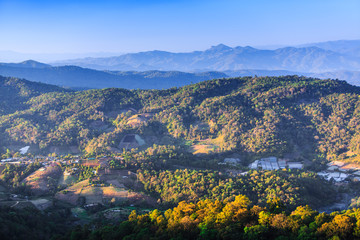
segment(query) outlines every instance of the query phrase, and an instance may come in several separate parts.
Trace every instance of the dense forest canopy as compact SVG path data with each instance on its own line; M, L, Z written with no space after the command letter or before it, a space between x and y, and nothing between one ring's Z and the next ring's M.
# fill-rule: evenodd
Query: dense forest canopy
M175 208L162 212L156 209L146 214L138 214L134 210L130 215L128 220L118 224L105 226L92 230L86 227L76 229L66 236L59 236L58 239L100 239L104 240L111 239L221 239L334 239L359 239L359 209L354 209L342 212L334 212L330 214L316 212L308 206L300 206L292 211L284 211L285 207L276 201L268 202L268 206L264 208L252 204L248 198L239 194L233 201L212 201L208 199L193 203L180 202Z
M314 79L295 76L283 77L248 77L212 80L179 88L173 88L166 90L142 90L108 89L73 92L48 85L34 83L12 78L1 78L1 96L0 119L1 143L3 150L12 145L37 145L41 151L47 151L55 146L73 146L87 153L96 153L107 152L118 148L122 137L129 133L133 133L149 138L148 144L158 143L165 137L171 141L181 140L194 141L213 141L217 152L234 151L253 156L296 154L305 159L320 157L330 159L352 159L360 153L359 134L359 96L360 88L350 85L343 81ZM146 119L132 124L131 120L135 117L142 118L144 114L148 114Z
M28 238L39 239L54 239L63 240L98 239L102 240L123 239L133 240L148 239L215 239L310 239L360 239L359 209L353 209L341 212L334 212L330 214L316 212L308 206L300 206L291 211L287 210L285 205L276 200L268 202L266 208L253 204L245 195L238 195L233 201L215 201L207 199L192 203L180 202L176 207L163 211L156 209L142 215L133 210L127 220L111 224L99 222L92 227L88 225L74 227L70 230L63 231L68 227L60 223L63 217L70 217L62 213L48 215L36 210L28 209L20 210L4 208L0 208L0 231L4 234L2 239L24 239Z

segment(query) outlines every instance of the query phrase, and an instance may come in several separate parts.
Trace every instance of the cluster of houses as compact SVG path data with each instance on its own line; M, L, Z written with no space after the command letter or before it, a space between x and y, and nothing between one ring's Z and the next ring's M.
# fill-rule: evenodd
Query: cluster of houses
M26 156L10 158L0 160L0 165L10 164L25 165L38 161L40 162L42 166L43 167L39 169L39 171L43 171L44 170L48 167L55 163L60 163L64 165L75 164L79 163L82 161L86 161L86 159L84 159L77 155L69 159L65 159L60 157L46 156L42 156L38 155L33 157ZM77 173L77 169L73 168L66 172L65 175L72 175ZM104 157L100 159L103 161Z
M11 162L15 160L12 158L6 158L8 159L4 159L0 160L2 162Z
M261 158L260 160L256 160L252 163L249 166L250 169L272 170L276 170L288 168L286 169L301 169L304 167L303 163L299 162L292 162L287 159L282 159L275 157L269 157L265 158Z
M349 176L348 174L340 172L335 172L321 171L323 172L318 172L317 174L325 179L329 181L332 179L336 182L341 182L348 178Z
M23 163L23 162L28 160L28 158L24 157L20 157L22 158L9 158L0 160L0 164L8 164L6 163L13 164L19 164Z
M268 170L291 169L302 169L304 166L304 164L300 162L296 162L290 161L287 159L283 159L275 157L271 156L273 157L261 158L260 160L256 160L249 165L250 170L251 169L264 170ZM240 158L226 158L221 162L217 164L222 165L238 166L241 162Z
M345 163L337 161L329 163L328 162L328 167L326 170L316 173L320 176L329 181L332 180L338 183L343 182L350 180L355 181L360 181L360 172L359 168L355 167L351 167L350 165L346 165Z
M338 183L352 180L353 181L360 181L360 168L352 167L342 162L335 161L328 164L328 168L326 170L316 173L320 176L329 181L332 180ZM27 164L39 159L43 166L43 167L40 171L55 162L60 162L64 164L68 164L77 163L85 161L84 164L89 165L88 161L93 162L95 159L83 159L79 156L74 156L70 159L65 160L60 158L48 156L37 156L30 158L27 156L23 156L18 158L8 158L0 160L0 165L9 163L14 164ZM295 169L304 169L304 164L300 162L296 162L272 156L273 157L262 158L253 162L249 165L249 169L266 170ZM126 148L133 147L131 144L139 145L143 144L142 140L136 135L126 135L122 142ZM241 164L241 159L236 157L231 158L226 158L218 164L221 165L237 166ZM109 172L108 160L110 160L109 156L104 156L97 160L97 165L101 165L101 167L105 169L105 175L107 168ZM77 167L66 170L65 175L72 175L78 172ZM29 146L20 149L23 155L29 150ZM121 157L114 157L117 159L121 159ZM240 174L246 174L246 172Z

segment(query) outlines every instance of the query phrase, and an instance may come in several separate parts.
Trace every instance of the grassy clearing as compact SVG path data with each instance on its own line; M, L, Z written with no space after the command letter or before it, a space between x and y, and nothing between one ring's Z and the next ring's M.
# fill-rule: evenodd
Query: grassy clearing
M114 187L112 186L108 186L110 187L105 187L101 190L103 190L103 195L106 197L123 198L126 198L128 195L128 190L124 190L121 188Z
M30 186L33 191L33 193L44 193L50 190L48 184L49 178L56 180L58 183L58 180L62 174L61 169L58 164L53 164L45 169L41 168L36 171L23 180L23 182Z
M73 215L81 219L82 220L88 220L89 218L89 217L85 209L78 207L74 208L72 208L71 211Z
M129 191L123 188L114 186L108 186L104 187L92 186L90 185L88 180L86 180L69 187L61 192L57 193L56 198L63 201L68 202L75 205L80 197L85 197L87 204L94 203L99 203L103 204L106 200L114 198L120 201L124 201L129 195Z
M43 210L51 206L52 204L53 203L50 200L46 199L41 198L43 199L37 199L29 201L37 208L41 210Z
M207 140L193 142L189 149L190 152L194 154L207 154L215 152L219 147L217 143L218 140L216 139L205 139ZM186 142L186 144L189 144L191 142Z
M59 184L61 186L66 186L76 182L77 179L78 178L72 175L64 175L64 174L60 177L58 185Z
M84 197L86 198L86 202L87 204L94 203L102 203L103 201L103 193L101 187L95 187L87 186L89 187L85 187L81 192L80 196Z

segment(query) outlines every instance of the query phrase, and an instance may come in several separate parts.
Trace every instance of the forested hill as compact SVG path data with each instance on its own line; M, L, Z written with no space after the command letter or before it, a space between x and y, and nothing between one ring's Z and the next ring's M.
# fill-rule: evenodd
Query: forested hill
M173 88L166 90L128 90L115 88L77 92L68 92L63 89L49 86L43 91L38 90L24 98L19 86L31 84L27 81L15 79L3 79L2 82L13 82L18 84L1 84L0 92L13 92L18 97L19 111L10 111L8 107L9 103L0 105L0 110L2 114L0 118L1 145L4 150L13 145L25 145L38 146L40 151L48 152L57 147L74 147L90 154L121 150L119 144L122 138L129 133L139 134L146 142L142 148L156 144L181 144L202 141L212 145L215 152L231 151L248 156L262 156L291 154L300 158L312 160L317 158L340 159L355 161L360 153L360 88L350 85L343 81L313 79L295 76L282 77L250 77L213 80L178 88ZM43 86L35 83L31 89Z
M33 82L22 79L15 78L9 77L4 77L0 76L0 114L7 114L22 109L25 102L31 98L45 93L54 92L68 92L71 90L64 89L56 86L40 83Z

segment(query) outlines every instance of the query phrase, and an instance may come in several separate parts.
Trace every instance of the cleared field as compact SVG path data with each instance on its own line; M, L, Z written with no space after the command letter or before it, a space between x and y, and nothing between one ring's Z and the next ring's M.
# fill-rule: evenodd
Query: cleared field
M102 213L105 218L114 220L121 219L126 220L130 214L132 210L124 208L111 208L113 209L108 209L102 212Z
M152 118L152 114L148 113L143 113L145 114L136 114L130 117L128 120L127 124L130 125L134 127L134 126L138 126L142 124L143 123L147 122L148 120Z
M27 184L32 189L32 193L36 195L40 195L48 193L50 191L56 187L58 183L58 179L59 179L62 173L60 166L57 164L51 164L53 165L43 168L41 168L36 171L23 180L23 182Z
M191 153L196 154L207 154L217 151L215 150L219 147L217 144L216 140L208 139L207 140L197 141L192 144L189 149Z
M95 159L96 160L83 160L81 161L81 165L86 166L92 167L96 167L100 165L99 161Z
M103 194L103 196L109 198L114 197L120 199L125 199L127 198L129 194L128 190L123 189L125 188L121 188L110 186L108 187L106 187L102 188Z
M124 184L119 182L117 179L112 179L114 180L107 180L106 182L111 185L116 187L119 188L125 189L125 188Z
M77 178L76 176L70 175L65 175L65 173L63 173L59 179L59 183L57 183L61 186L66 186L75 182L76 182Z
M86 201L87 204L94 203L103 203L103 194L102 187L98 187L86 186L88 187L84 187L80 194L80 197L85 197Z
M127 200L129 191L122 188L113 187L113 186L104 187L92 186L89 185L78 188L73 186L62 191L56 194L55 198L64 201L68 202L74 205L78 204L79 198L84 196L86 204L97 203L102 203L100 204L106 203L108 199L115 198L116 201L122 201Z
M88 220L89 218L89 217L85 209L78 207L74 208L72 208L71 211L74 216L81 219L82 220Z
M156 203L153 199L143 194L134 192L130 192L125 186L134 185L134 173L130 173L127 171L117 170L109 174L101 176L101 181L106 182L105 186L93 185L89 184L89 180L86 180L73 185L60 192L58 192L55 196L56 199L67 202L74 205L83 204L85 199L85 204L97 203L106 204L110 203L110 201L121 202L128 201L132 204L145 201L151 205ZM79 199L83 196L83 200Z
M44 210L51 206L52 204L52 202L50 200L46 199L35 199L37 200L32 200L30 201L36 208L40 210Z
M212 152L214 152L215 148L213 145L194 145L192 146L190 151L194 154L208 154Z
M189 146L189 151L194 154L208 154L213 152L217 152L220 147L224 142L224 136L220 135L220 136L214 139L209 139L194 141L188 141L184 144L188 146Z
M56 193L55 197L56 199L64 201L74 205L76 205L82 191L84 187L88 186L89 184L89 180L84 180L60 192Z

